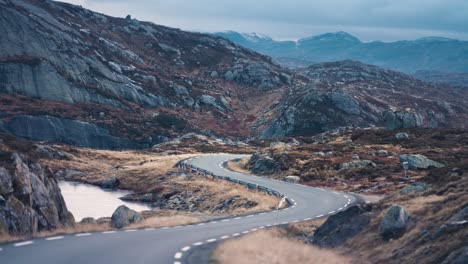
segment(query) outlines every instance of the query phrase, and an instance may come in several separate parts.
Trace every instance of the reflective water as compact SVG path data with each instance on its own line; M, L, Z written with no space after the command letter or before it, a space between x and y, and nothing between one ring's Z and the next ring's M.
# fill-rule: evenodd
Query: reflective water
M96 219L102 217L110 217L117 207L121 205L125 205L128 207L137 211L151 210L151 207L147 205L139 203L127 202L121 200L118 198L130 193L129 191L117 190L105 190L98 187L86 184L73 182L61 181L60 180L59 185L60 188L68 209L74 216L77 222L86 217L93 217Z

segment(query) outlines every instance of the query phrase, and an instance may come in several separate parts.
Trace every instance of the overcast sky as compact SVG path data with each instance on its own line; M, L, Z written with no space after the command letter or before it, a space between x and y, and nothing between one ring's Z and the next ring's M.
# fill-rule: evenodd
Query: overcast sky
M358 37L364 41L377 40L390 41L406 39L414 39L426 36L440 36L468 40L468 0L314 0L158 0L63 0L62 1L77 4L89 9L110 15L122 17L128 14L137 19L192 31L209 32L232 30L243 32L253 32L265 34L277 39L296 39L328 32L345 31Z

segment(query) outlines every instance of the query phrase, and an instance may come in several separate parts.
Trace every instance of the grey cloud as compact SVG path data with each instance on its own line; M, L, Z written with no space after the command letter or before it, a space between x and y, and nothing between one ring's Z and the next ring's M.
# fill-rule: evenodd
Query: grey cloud
M433 33L449 37L468 38L468 1L464 0L329 0L325 1L297 0L282 1L272 0L135 0L66 0L105 13L122 16L128 13L137 18L151 21L190 30L213 31L227 29L240 30L246 28L275 36L294 37L306 36L322 32L316 32L319 28L335 30L354 31L360 38L388 40L406 38L414 38ZM389 37L385 38L384 30L389 31Z

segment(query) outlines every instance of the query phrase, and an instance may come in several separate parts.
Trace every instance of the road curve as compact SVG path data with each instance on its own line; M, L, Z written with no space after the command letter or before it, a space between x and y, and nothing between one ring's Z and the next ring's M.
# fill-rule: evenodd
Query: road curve
M340 211L356 201L353 195L331 191L242 174L225 169L222 165L227 160L243 157L243 155L229 155L212 155L193 158L186 161L187 163L211 172L219 176L225 176L251 183L261 185L286 195L291 202L291 206L283 210L232 217L203 223L165 228L113 231L58 236L46 238L41 238L15 243L0 245L0 263L28 264L35 263L80 263L146 263L183 263L189 252L198 246L242 235L272 226L308 220L325 216Z

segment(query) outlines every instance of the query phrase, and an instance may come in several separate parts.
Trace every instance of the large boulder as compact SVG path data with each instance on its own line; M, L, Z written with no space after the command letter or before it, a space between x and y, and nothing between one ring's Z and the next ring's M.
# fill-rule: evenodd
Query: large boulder
M468 205L462 209L458 212L452 216L442 225L438 228L432 236L433 240L440 237L451 233L456 232L467 227L468 225Z
M466 246L452 252L441 264L464 264L468 263L468 246Z
M371 217L368 209L363 207L360 205L355 205L350 207L346 210L330 216L326 221L326 222L319 227L314 234L311 239L313 243L323 247L335 247L341 245L351 238L363 231L370 223Z
M83 218L80 222L80 224L85 225L96 225L97 223L97 221L92 217L85 217L87 218Z
M300 177L298 176L286 176L284 179L284 181L292 183L296 183L300 181Z
M426 169L430 167L434 167L439 168L446 166L444 164L431 160L424 156L419 154L403 154L399 156L400 161L403 165L403 162L408 162L408 169L413 170L422 169Z
M403 188L398 192L401 194L406 194L422 192L426 191L428 188L426 184L424 183L415 183L415 184L407 186Z
M399 111L395 112L385 112L383 117L385 125L386 128L391 129L411 128L418 127L423 127L423 117L422 115L418 113Z
M279 166L275 161L274 159L267 155L256 153L254 153L251 157L248 163L251 170L254 174L269 174L277 172L280 170Z
M112 189L117 188L120 183L120 181L117 177L113 176L113 177L108 178L101 181L100 186L101 188Z
M131 224L137 223L143 220L143 216L139 213L131 209L124 205L121 205L116 209L112 215L111 219L111 223L112 227L117 228L122 228L127 226Z
M410 221L410 217L408 213L404 209L404 208L399 205L394 205L388 209L381 221L379 227L379 232L384 240L395 239L401 237L406 231L409 225Z
M338 165L338 169L348 169L352 168L371 167L376 167L377 165L373 162L369 160L354 160L354 161L343 163L342 163Z
M68 211L57 182L54 178L52 172L47 169L43 169L40 165L30 161L25 161L25 158L15 152L11 157L6 167L0 167L0 236L4 234L18 236L29 236L40 231L46 231L74 225L74 219L72 214Z
M408 134L404 132L400 132L399 134L398 132L395 136L395 138L401 140L405 139L409 139L409 135Z

